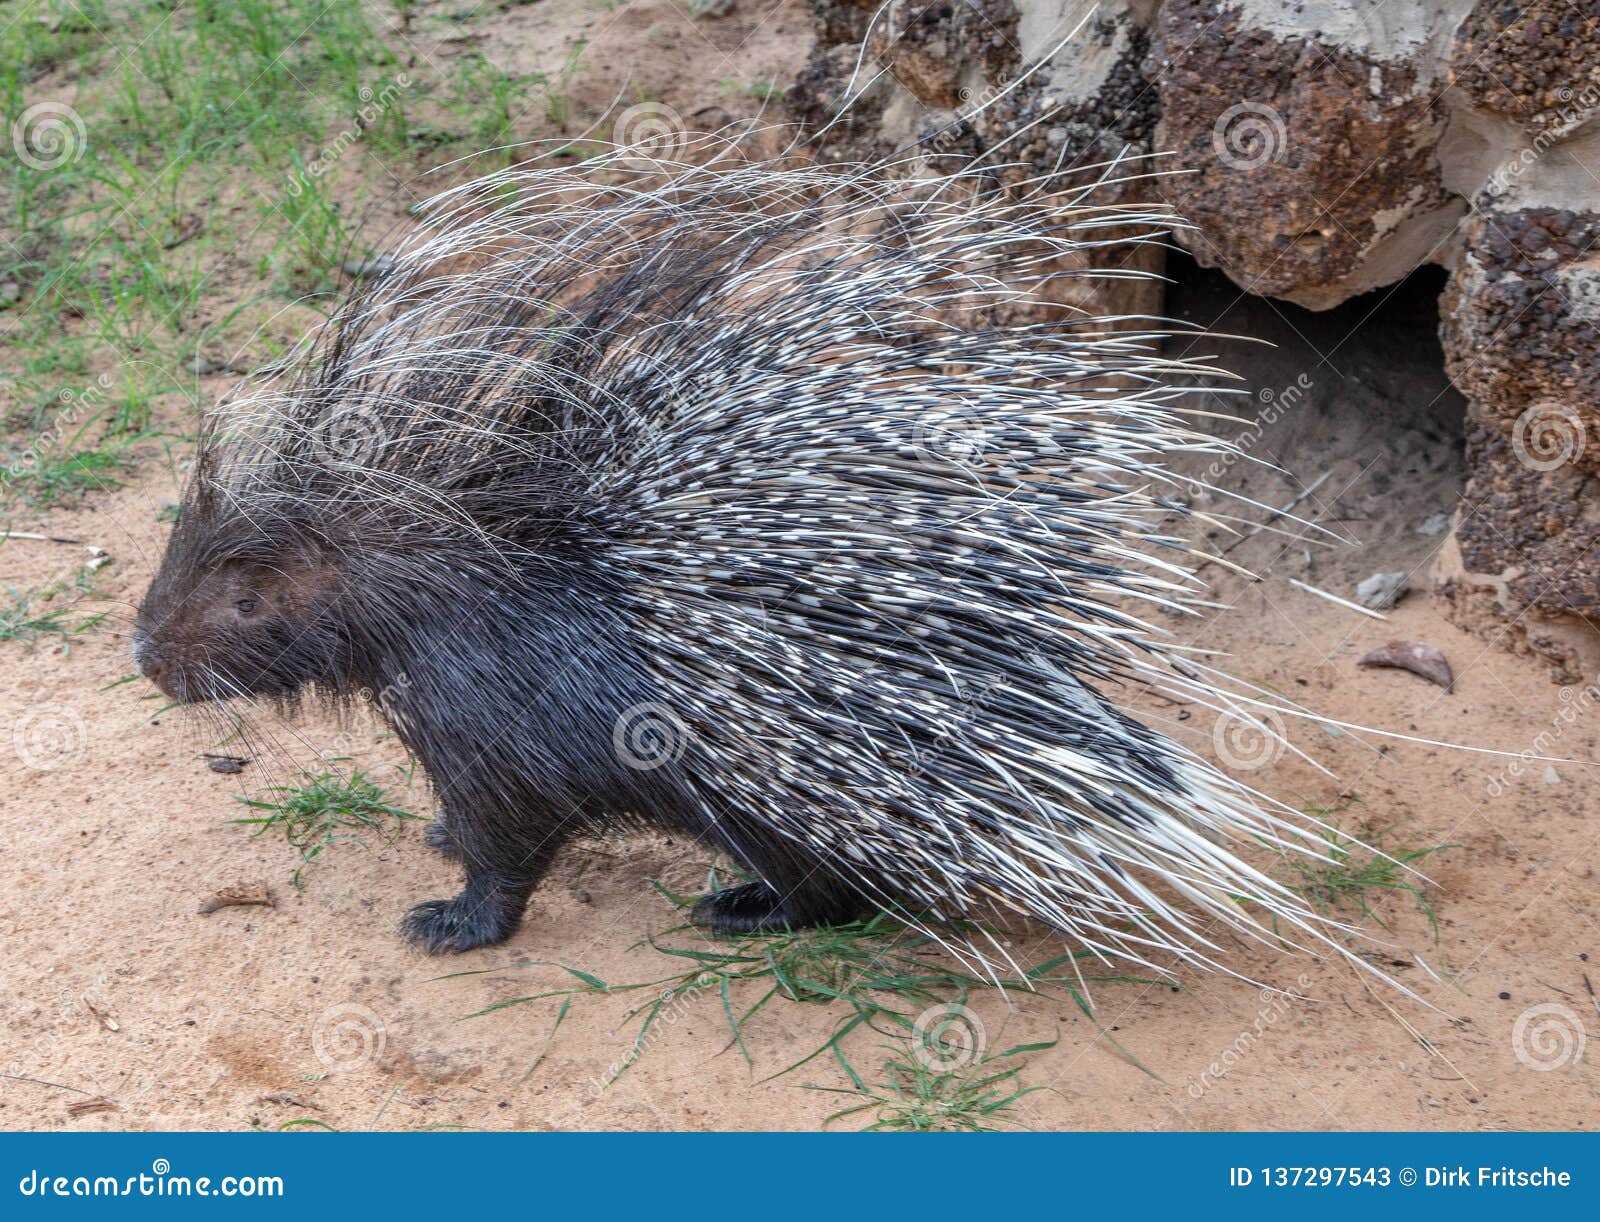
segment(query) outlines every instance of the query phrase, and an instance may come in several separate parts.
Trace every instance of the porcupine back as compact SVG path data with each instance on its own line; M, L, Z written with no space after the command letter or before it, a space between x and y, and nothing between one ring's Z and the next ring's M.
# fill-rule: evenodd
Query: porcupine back
M207 471L227 498L256 512L287 504L333 537L458 549L461 570L506 583L581 562L641 651L661 695L606 748L670 751L672 775L702 819L790 844L874 901L939 922L1025 915L1100 951L1147 963L1157 951L1220 967L1210 923L1259 934L1241 899L1319 943L1328 924L1236 852L1241 841L1310 851L1300 825L1181 745L1133 720L1117 707L1150 686L1254 724L1255 700L1180 654L1130 606L1186 610L1204 596L1180 541L1159 528L1194 482L1167 474L1172 455L1229 448L1183 424L1176 403L1210 368L1160 357L1164 324L1036 308L1052 282L1091 248L1158 239L1174 222L1162 209L1097 205L1092 186L1071 194L1000 190L972 172L901 181L879 166L802 167L736 159L667 166L624 148L578 166L509 170L437 197L387 273L348 306L301 382L244 410L254 425L208 446Z

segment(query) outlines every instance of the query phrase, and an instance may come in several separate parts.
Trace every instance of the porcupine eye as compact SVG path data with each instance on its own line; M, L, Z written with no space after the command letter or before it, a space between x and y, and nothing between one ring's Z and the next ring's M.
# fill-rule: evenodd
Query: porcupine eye
M257 599L253 597L245 597L237 600L235 604L236 608L241 615L248 616L252 614L257 608Z

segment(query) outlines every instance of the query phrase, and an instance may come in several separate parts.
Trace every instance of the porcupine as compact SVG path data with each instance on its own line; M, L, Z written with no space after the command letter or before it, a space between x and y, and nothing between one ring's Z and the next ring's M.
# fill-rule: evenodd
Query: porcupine
M179 702L386 692L381 711L430 778L441 808L428 840L462 860L462 892L412 908L403 932L428 950L463 950L506 940L559 848L572 837L636 823L700 838L753 875L696 903L694 921L725 933L810 927L886 907L931 927L1026 916L1095 951L1147 963L1167 952L1217 967L1211 924L1257 933L1245 899L1283 930L1323 939L1323 919L1237 851L1239 841L1302 848L1300 825L1188 749L1130 716L1112 697L1159 687L1255 725L1255 704L1129 609L1189 610L1205 595L1181 541L1163 532L1190 482L1167 473L1176 452L1228 453L1228 443L1188 428L1175 402L1207 368L1159 356L1165 325L1043 309L1047 288L1089 250L1158 239L1174 221L1160 208L1097 205L1093 190L1002 189L972 169L908 180L881 166L808 166L733 158L665 167L622 148L577 166L519 167L442 194L378 280L357 289L290 382L261 392L208 426L164 559L139 612L133 652L143 673Z

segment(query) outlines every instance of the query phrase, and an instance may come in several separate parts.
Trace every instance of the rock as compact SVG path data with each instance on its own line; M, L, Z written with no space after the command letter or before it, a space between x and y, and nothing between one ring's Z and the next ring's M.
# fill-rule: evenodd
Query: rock
M344 274L357 280L381 277L393 269L394 263L393 257L385 254L369 260L346 260L341 263L341 269Z
M1556 785L1561 783L1561 778L1558 772L1554 766L1547 766L1544 775L1544 779L1547 784Z
M1092 165L1114 163L1119 171L1091 197L1110 206L1166 201L1194 225L1173 235L1203 264L1222 268L1242 289L1321 310L1398 280L1427 262L1451 272L1441 304L1441 337L1450 376L1470 401L1469 480L1454 571L1438 586L1457 621L1506 646L1546 657L1558 682L1582 673L1584 646L1560 625L1576 615L1600 618L1600 483L1600 404L1600 208L1591 166L1600 165L1600 11L1568 0L1396 0L977 0L882 9L876 0L811 0L820 24L815 51L787 97L799 121L826 134L825 152L860 159L920 146L925 169L948 157L989 163L1002 183L1040 177L1061 188L1093 181ZM1061 277L1060 302L1098 314L1160 314L1159 286L1149 280ZM1060 271L1161 270L1158 249L1089 250ZM1157 178L1129 174L1147 154L1167 154ZM1453 519L1442 512L1420 525L1423 535L1444 535Z
M1449 512L1440 512L1431 515L1422 522L1417 528L1417 533L1426 536L1434 536L1442 534L1450 529L1453 519L1453 514Z
M1150 37L1128 0L1110 0L1095 7L1096 18L1052 55L1048 69L1025 73L1076 26L1081 13L1063 13L1026 0L968 0L950 5L888 7L873 30L859 72L860 45L879 5L871 0L812 0L821 23L816 48L788 95L789 107L812 130L827 128L825 153L852 159L883 157L917 145L924 163L906 162L908 173L972 162L993 164L1003 183L1045 178L1064 191L1112 178L1091 199L1108 207L1154 201L1134 159L1149 152L1159 99L1142 76ZM1095 315L1129 319L1115 326L1137 328L1134 316L1159 314L1161 290L1155 279L1067 274L1051 282L1042 297ZM1160 272L1164 264L1160 247L1154 244L1090 250L1049 270L1068 273L1099 270ZM1104 167L1122 159L1130 166L1127 174L1107 174Z
M1403 20L1392 23L1362 5L1328 2L1317 9L1349 19L1312 25L1299 19L1303 0L1167 0L1157 9L1149 77L1160 86L1162 116L1154 146L1173 153L1179 174L1163 180L1162 191L1197 229L1176 234L1203 265L1219 267L1244 289L1318 309L1328 308L1366 290L1394 282L1430 256L1466 210L1465 202L1446 188L1435 149L1445 129L1445 115L1436 103L1442 66L1429 59ZM1368 87L1353 95L1356 80Z
M1384 610L1395 606L1409 587L1409 575L1402 571L1386 573L1374 573L1359 583L1356 588L1356 601L1371 610Z

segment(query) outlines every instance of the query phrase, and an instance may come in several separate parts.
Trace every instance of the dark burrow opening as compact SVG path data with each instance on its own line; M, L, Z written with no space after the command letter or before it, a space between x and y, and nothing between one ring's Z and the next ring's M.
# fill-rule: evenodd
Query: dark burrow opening
M1425 266L1401 281L1322 312L1244 292L1220 271L1202 267L1185 253L1168 255L1165 315L1204 332L1168 341L1167 355L1198 359L1240 376L1241 382L1213 381L1243 393L1200 392L1190 397L1192 406L1233 416L1238 422L1196 421L1203 431L1232 436L1247 458L1227 463L1184 459L1178 470L1275 509L1295 503L1294 513L1348 538L1350 545L1307 546L1270 534L1241 548L1234 556L1259 571L1268 567L1350 597L1352 582L1381 569L1421 572L1444 543L1465 482L1464 441L1466 402L1448 381L1439 334L1439 297L1448 277L1442 269ZM1195 507L1238 512L1259 521L1267 513L1228 505L1229 497L1199 494ZM1210 531L1213 547L1232 542L1225 531Z

